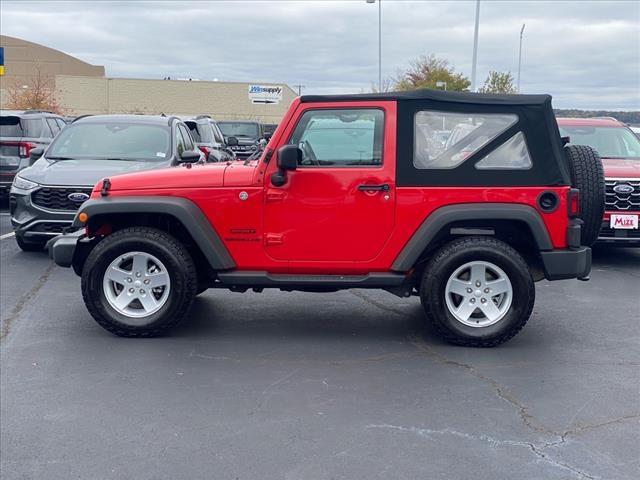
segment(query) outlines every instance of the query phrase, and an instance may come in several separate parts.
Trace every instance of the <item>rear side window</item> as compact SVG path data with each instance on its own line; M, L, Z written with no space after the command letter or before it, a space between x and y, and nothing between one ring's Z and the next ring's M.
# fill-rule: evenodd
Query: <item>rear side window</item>
M24 137L37 138L42 136L42 118L28 119L15 116L2 116L0 119L0 137Z
M58 132L59 134L60 129L59 125L54 118L47 118L46 121L50 128L53 135L53 136L57 135Z
M469 157L482 148L518 121L517 114L471 114L434 111L418 111L414 118L414 146L413 165L419 169L451 169L457 167Z
M521 132L518 133L484 157L480 161L475 164L475 168L480 169L503 170L525 170L532 167L532 161L526 143L524 134Z
M382 111L377 109L337 109L333 110L311 110L304 113L301 117L288 143L298 145L303 152L301 166L317 167L328 166L335 166L339 167L381 165L382 161L382 142L384 115Z
M207 143L211 141L212 134L211 136L210 128L208 124L193 122L185 122L190 131L191 135L193 139L196 143Z

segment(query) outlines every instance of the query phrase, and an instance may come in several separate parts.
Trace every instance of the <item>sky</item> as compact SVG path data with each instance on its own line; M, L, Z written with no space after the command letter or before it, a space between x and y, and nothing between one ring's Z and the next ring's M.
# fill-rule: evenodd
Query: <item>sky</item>
M369 92L378 80L378 5L359 0L261 1L159 1L155 2L55 1L2 0L0 7L0 32L55 48L93 64L104 65L108 76L143 78L188 78L225 81L278 82L304 86L301 92L309 94ZM522 23L526 24L523 39L521 79L521 93L552 93L555 108L640 110L640 1L501 1L481 0L477 73L477 83L481 86L490 70L509 71L517 78L519 36ZM471 76L476 1L382 0L382 65L384 78L394 77L419 56L433 54L448 59L458 72Z

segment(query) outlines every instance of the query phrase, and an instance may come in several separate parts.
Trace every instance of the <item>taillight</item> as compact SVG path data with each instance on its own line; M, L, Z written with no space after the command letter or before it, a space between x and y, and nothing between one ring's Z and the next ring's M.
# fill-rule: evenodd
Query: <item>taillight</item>
M574 218L578 217L579 213L580 206L579 201L579 190L575 188L571 188L568 192L568 215L570 218Z
M29 157L30 150L36 147L34 146L36 145L26 142L20 142L19 144L18 142L19 150L19 156L23 158L25 158Z

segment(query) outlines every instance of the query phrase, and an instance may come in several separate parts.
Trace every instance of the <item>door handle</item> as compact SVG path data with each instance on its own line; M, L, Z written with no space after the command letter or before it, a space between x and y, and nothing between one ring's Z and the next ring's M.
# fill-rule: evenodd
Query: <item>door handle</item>
M373 184L362 184L357 187L358 192L359 191L382 191L387 192L390 188L388 184L381 184L377 185Z

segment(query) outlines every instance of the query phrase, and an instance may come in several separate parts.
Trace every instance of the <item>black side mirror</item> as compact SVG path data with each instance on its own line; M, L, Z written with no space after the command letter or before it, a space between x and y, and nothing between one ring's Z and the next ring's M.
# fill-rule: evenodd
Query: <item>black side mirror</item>
M200 161L201 157L199 152L197 151L185 151L180 155L179 160L182 163L195 163L199 161Z
M226 138L226 142L228 146L237 146L239 143L237 138L233 136L230 136Z
M286 172L296 170L297 166L302 161L302 150L296 145L284 145L278 149L277 156L277 161L278 171L272 174L271 179L271 183L275 186L279 187L284 185L287 179Z
M44 148L40 147L36 147L38 148L31 149L29 153L30 165L32 165L40 158L41 158L44 153Z

